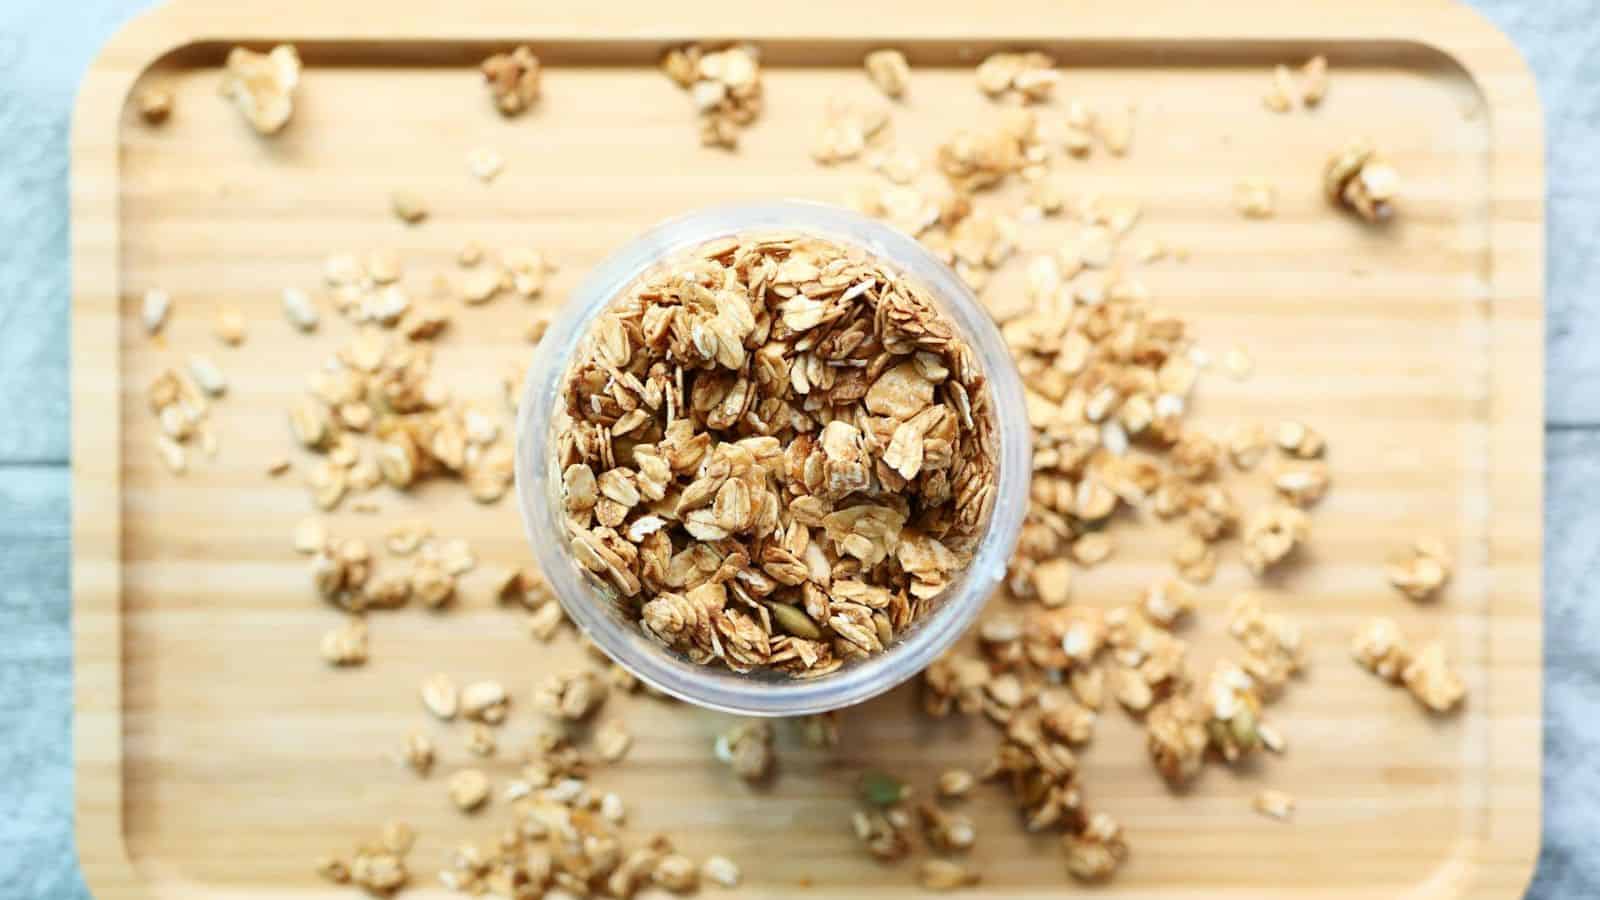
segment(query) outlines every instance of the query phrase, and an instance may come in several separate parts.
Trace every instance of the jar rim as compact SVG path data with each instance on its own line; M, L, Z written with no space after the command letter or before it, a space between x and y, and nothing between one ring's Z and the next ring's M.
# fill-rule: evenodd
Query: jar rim
M704 708L751 716L799 716L851 706L888 691L924 669L967 630L1004 577L1026 511L1031 470L1031 440L1020 377L996 325L964 283L919 242L886 225L849 210L813 202L787 200L706 207L666 221L645 231L602 261L580 283L535 348L518 405L515 460L516 493L523 525L539 564L568 618L613 660L652 688ZM568 362L601 313L653 265L710 240L753 232L787 232L814 236L867 251L924 288L967 341L984 370L996 420L997 450L996 496L985 533L963 578L949 587L937 606L882 652L847 662L834 672L808 680L779 673L743 673L692 663L617 619L609 602L601 602L571 555L563 519L554 501L550 438Z

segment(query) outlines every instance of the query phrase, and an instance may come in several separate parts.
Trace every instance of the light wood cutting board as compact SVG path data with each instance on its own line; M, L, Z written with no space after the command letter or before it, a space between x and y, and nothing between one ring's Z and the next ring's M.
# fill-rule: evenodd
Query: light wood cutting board
M411 820L423 835L411 861L425 897L454 843L495 834L497 809L467 821L447 805L440 775L423 782L380 757L425 722L414 687L430 671L507 680L516 699L502 746L515 749L536 727L526 699L536 676L578 660L576 644L535 645L476 581L450 615L407 611L373 619L373 661L357 671L328 671L315 646L336 615L315 600L287 535L311 509L283 413L311 371L350 331L332 315L313 338L293 333L278 310L283 286L317 287L325 254L395 246L418 292L466 240L543 249L561 263L546 305L629 236L661 218L709 203L787 195L833 201L872 177L863 167L816 168L805 153L825 97L838 88L866 89L858 60L879 45L905 48L915 68L909 101L893 114L900 141L928 153L942 136L985 112L970 66L997 46L1041 47L1064 63L1063 96L1138 106L1133 151L1123 160L1099 155L1074 171L1074 189L1142 200L1141 234L1190 250L1189 262L1151 267L1145 278L1159 302L1189 317L1207 348L1247 347L1257 372L1241 382L1214 373L1202 387L1197 416L1209 426L1303 416L1327 434L1336 487L1317 513L1309 559L1275 584L1311 643L1310 672L1273 711L1291 750L1239 773L1214 767L1184 796L1173 796L1148 765L1135 726L1110 713L1083 762L1090 800L1126 824L1134 857L1104 893L1121 898L1439 898L1520 896L1537 852L1539 822L1543 180L1540 115L1531 78L1511 45L1471 13L1446 2L1005 4L809 3L558 4L306 3L175 6L142 17L109 44L85 80L73 130L74 597L78 843L89 884L100 897L303 897L343 895L312 876L312 858L352 847L391 817ZM847 826L856 774L884 767L926 789L946 765L977 766L991 744L986 725L924 721L905 690L843 714L844 744L833 754L806 749L784 731L779 779L759 792L736 783L708 752L723 717L638 700L627 711L638 740L628 765L601 778L631 800L635 833L666 832L695 857L722 851L745 867L744 897L914 895L913 866L880 867L856 848ZM688 100L652 67L664 47L684 39L754 39L767 51L767 112L732 156L698 147ZM1472 693L1460 716L1433 720L1345 658L1350 633L1378 613L1447 643ZM219 360L233 384L213 414L222 449L180 479L162 468L142 393L152 375L199 349ZM227 45L293 40L308 63L295 120L275 141L259 141L215 94ZM445 534L467 538L486 562L508 566L530 559L511 500L487 509L444 487L379 498L385 515L338 514L337 532L377 537L388 517L423 509ZM439 369L464 396L497 400L502 368L525 358L526 302L508 298L462 311L439 349ZM998 788L974 799L983 896L1051 897L1073 889L1054 847L1025 839ZM1317 190L1322 159L1355 134L1376 138L1407 178L1400 221L1379 232L1329 211ZM549 67L539 108L510 122L492 113L473 66L491 50L530 41ZM1382 583L1383 556L1419 534L1445 538L1460 564L1440 603L1413 607ZM1077 598L1112 606L1168 570L1166 541L1124 541L1112 562L1081 575ZM1261 108L1272 63L1329 55L1333 88L1316 113L1277 117ZM1202 658L1225 649L1220 610L1246 579L1234 558L1203 597L1192 637ZM1250 175L1278 185L1277 217L1249 222L1230 209L1233 182ZM176 113L162 129L144 127L126 101L132 86L161 82L176 92ZM162 340L147 340L139 323L139 297L159 285L176 307ZM1288 826L1251 813L1250 798L1265 785L1295 793L1300 808ZM248 343L226 350L210 334L216 304L245 311ZM406 229L387 210L393 189L417 192L434 210L426 225ZM466 174L467 151L494 146L509 163L492 187ZM436 727L443 773L466 763L462 731ZM267 460L293 456L296 475L268 481ZM510 752L488 766L498 778L515 770Z

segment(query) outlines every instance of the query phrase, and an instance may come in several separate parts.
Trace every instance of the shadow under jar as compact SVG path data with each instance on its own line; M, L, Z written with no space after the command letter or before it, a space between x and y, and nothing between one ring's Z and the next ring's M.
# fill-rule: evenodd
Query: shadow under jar
M1004 576L1027 507L1031 438L1018 374L995 325L962 282L922 245L893 229L845 210L810 203L776 202L707 209L661 224L608 258L581 283L534 353L518 411L516 465L518 502L534 552L566 614L608 655L647 684L696 705L744 715L797 716L850 706L882 693L920 672L967 629Z

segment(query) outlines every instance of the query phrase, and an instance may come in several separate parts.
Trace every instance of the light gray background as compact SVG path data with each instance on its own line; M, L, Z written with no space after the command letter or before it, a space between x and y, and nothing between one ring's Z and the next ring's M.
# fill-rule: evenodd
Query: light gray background
M0 898L77 898L87 895L78 871L72 835L71 656L69 599L68 136L76 84L102 43L150 0L0 0L0 405L5 421L0 426ZM1589 162L1600 153L1600 15L1585 0L1473 0L1474 5L1514 38L1537 73L1547 124L1549 191L1546 604L1545 842L1530 898L1600 898L1600 766L1600 662L1587 643L1600 638L1600 611L1590 606L1586 579L1600 573L1600 322L1582 311L1600 289L1600 169Z

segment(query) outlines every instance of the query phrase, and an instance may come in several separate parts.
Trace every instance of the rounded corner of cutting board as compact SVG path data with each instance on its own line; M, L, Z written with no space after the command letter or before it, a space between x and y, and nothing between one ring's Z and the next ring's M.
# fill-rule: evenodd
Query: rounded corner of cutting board
M1407 29L1411 32L1408 41L1438 54L1459 68L1478 91L1486 105L1499 113L1516 112L1514 142L1537 151L1536 157L1542 161L1544 138L1544 115L1535 75L1522 50L1507 33L1466 0L1441 0L1435 15ZM1496 143L1513 140L1509 135L1497 134ZM1538 171L1543 174L1541 161Z
M84 799L80 792L78 803L78 819L75 831L78 863L88 894L96 900L153 900L155 895L150 886L139 874L133 866L121 833L120 814L105 814L86 827L84 820Z
M82 136L107 134L106 144L114 144L116 131L120 126L120 113L133 86L146 71L171 54L197 41L192 25L197 19L187 10L191 4L185 0L168 0L140 12L123 24L99 49L85 71L78 87L71 124L71 146L74 157L78 156Z

